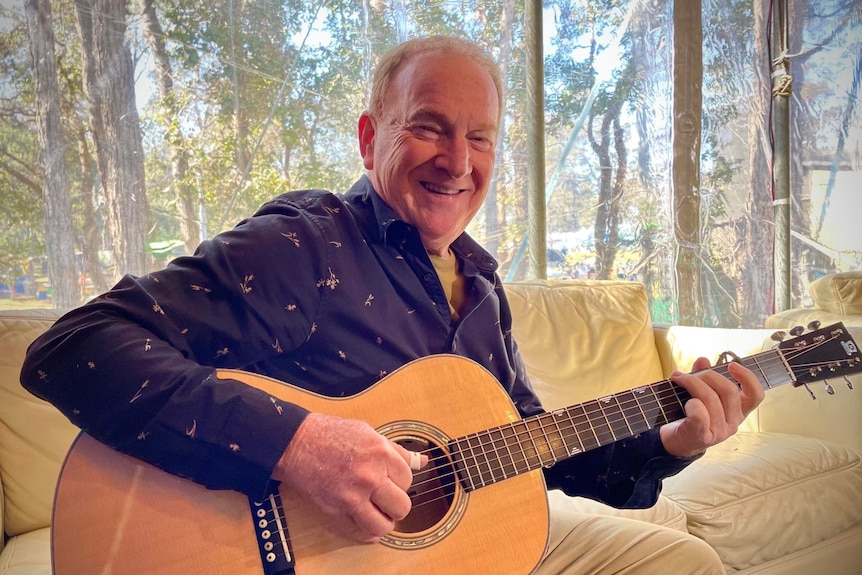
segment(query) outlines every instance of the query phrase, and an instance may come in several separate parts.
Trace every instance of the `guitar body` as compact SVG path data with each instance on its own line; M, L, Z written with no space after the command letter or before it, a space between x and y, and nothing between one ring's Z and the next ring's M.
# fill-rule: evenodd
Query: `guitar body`
M257 575L271 572L263 568L248 499L238 492L210 490L118 452L82 433L73 445L62 468L55 499L52 536L54 575L118 574ZM469 492L456 480L429 501L414 500L414 511L379 544L358 544L334 534L318 509L284 486L279 492L284 505L285 537L289 537L296 575L437 575L442 573L527 574L540 562L546 547L549 521L545 486L541 471L535 470ZM238 371L219 370L219 376L241 380L283 401L299 404L310 410L364 420L393 441L417 443L444 455L438 477L425 478L420 471L413 482L444 481L455 474L445 446L448 440L521 419L504 390L484 368L462 357L443 355L419 359L400 368L363 393L347 398L329 399L268 378Z

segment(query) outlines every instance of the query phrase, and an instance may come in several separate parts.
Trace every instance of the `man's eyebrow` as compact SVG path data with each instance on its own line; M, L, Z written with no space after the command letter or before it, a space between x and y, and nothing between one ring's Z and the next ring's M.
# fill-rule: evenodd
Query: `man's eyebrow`
M408 122L427 121L432 122L447 128L451 126L451 122L441 113L431 109L421 108L412 113L407 119ZM496 132L498 128L492 124L486 124L473 129L472 132L479 131L483 131Z
M409 116L408 121L431 121L443 125L450 125L443 114L430 109L418 109Z

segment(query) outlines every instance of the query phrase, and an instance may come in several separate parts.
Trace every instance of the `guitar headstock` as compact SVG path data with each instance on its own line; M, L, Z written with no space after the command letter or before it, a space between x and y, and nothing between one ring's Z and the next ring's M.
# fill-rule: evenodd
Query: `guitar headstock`
M852 385L847 376L862 371L862 353L844 325L840 322L820 329L818 324L808 325L814 330L803 334L804 328L794 328L790 333L795 336L791 339L783 340L777 346L791 368L795 379L792 383L796 387L810 383L836 377L843 377L848 387L852 389ZM827 392L833 393L827 381Z

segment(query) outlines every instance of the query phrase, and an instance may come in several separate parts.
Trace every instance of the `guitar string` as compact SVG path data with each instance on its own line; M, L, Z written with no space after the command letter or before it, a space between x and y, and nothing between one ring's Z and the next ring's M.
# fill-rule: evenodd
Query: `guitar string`
M418 487L423 487L433 483L435 488L418 493L416 496L421 495L425 495L434 491L441 490L441 482L445 488L446 487L453 489L455 482L456 471L452 471L444 474L435 476L430 479L411 486L414 491ZM783 350L785 352L785 356L792 360L794 357L798 357L818 347L817 345L802 348ZM673 387L664 391L665 397L669 394L677 396L677 400L679 400L678 391L683 389L674 384L668 379L653 384L649 387L656 387L665 384L669 384ZM822 362L797 366L793 366L793 369L802 372L806 370L817 368L824 366L834 365L835 362ZM442 499L450 499L453 495L448 495L444 493L444 494L434 498L415 505L414 508L418 508L425 505L440 501ZM606 440L609 444L614 438L613 430L609 427L607 431L601 433L601 446ZM450 457L447 455L439 457L433 457L429 463L433 462L436 464L440 459L444 459L446 462L446 467L451 468L452 463ZM527 428L523 431L516 432L515 437L521 435L530 436L532 441L532 437L531 432L537 430ZM760 353L745 359L753 359L759 356L768 355L772 355L776 356L775 350L771 350L769 351ZM719 365L712 368L719 371L727 371L726 364ZM481 468L480 462L472 465L468 464L465 466L469 469L471 467L477 470ZM574 437L578 435L578 431L576 426L573 422L571 429L574 433ZM562 428L559 427L559 423L555 421L553 425L558 431L562 432ZM479 437L486 434L484 431L476 434L470 434L473 436ZM772 363L784 365L784 363L780 358ZM492 441L484 444L484 446L492 445L496 441L492 439ZM434 450L427 450L421 453L428 455ZM551 414L546 413L535 417L540 418ZM523 419L519 422L513 422L511 425L513 426L524 421ZM459 438L453 441L461 440L471 436L469 435L463 438ZM440 480L449 480L451 478L453 479L448 483ZM566 438L560 433L562 439L566 442ZM481 444L478 446L471 446L477 449L483 445ZM599 400L595 400L587 403L594 403ZM506 475L502 479L506 479L510 476ZM499 481L499 479L495 479L491 483ZM598 412L595 410L590 413L594 414ZM761 381L761 386L765 383ZM497 447L493 448L497 452ZM516 467L514 462L512 467ZM519 470L516 475L521 473ZM767 386L768 388L768 382L765 382ZM596 429L592 428L594 433ZM539 419L534 420L539 422ZM555 456L554 463L556 460L556 456ZM429 471L432 471L429 467ZM556 412L551 412L552 414ZM526 463L526 458L524 460ZM508 426L500 426L504 427Z

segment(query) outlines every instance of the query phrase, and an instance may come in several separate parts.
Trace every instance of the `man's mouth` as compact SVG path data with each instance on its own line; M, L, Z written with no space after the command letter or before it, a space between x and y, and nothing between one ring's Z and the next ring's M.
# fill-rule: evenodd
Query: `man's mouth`
M421 183L425 189L429 191L437 194L448 195L456 195L461 192L466 190L457 188L449 188L438 186L425 182Z

